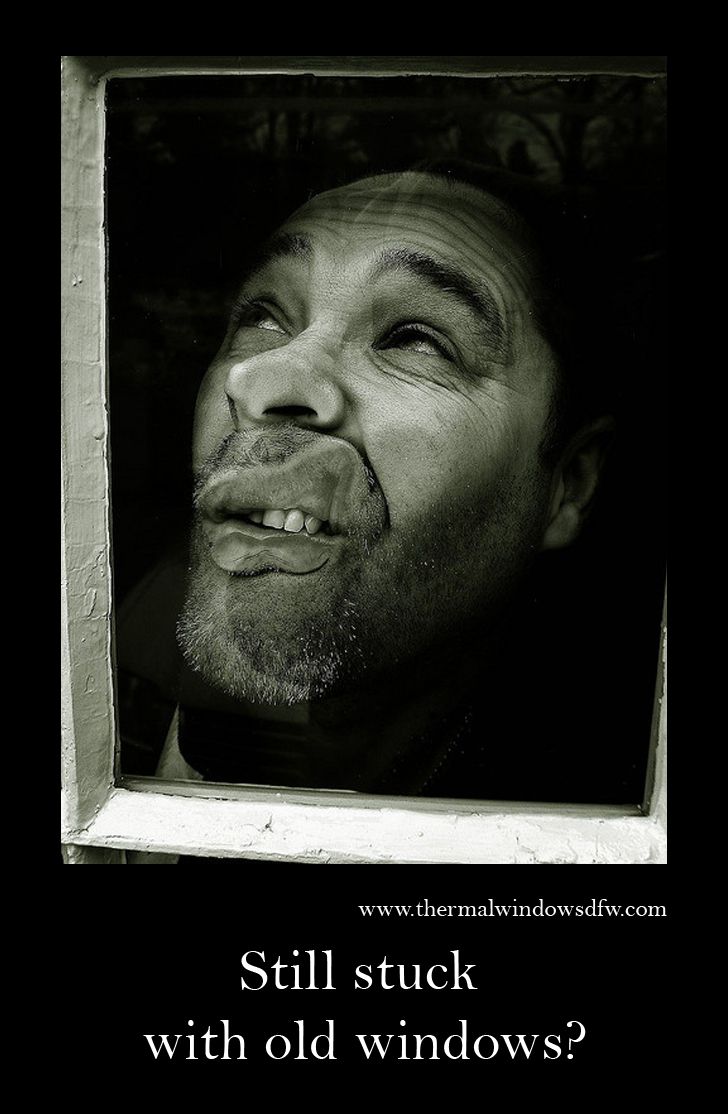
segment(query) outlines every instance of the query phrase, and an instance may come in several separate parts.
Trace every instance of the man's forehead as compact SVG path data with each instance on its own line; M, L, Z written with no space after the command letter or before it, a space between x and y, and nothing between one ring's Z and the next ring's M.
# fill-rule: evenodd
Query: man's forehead
M530 267L530 256L521 233L521 220L503 201L475 187L422 172L408 172L367 178L315 196L284 222L276 238L280 242L281 233L292 254L304 255L306 248L327 250L338 256L370 251L377 252L389 244L409 245L476 271L491 269L512 271L514 278L524 280Z
M316 195L288 219L324 219L328 216L349 217L354 221L362 221L368 215L393 219L439 210L458 216L473 215L502 225L504 232L516 224L515 214L501 199L469 184L428 172L405 172L372 176Z

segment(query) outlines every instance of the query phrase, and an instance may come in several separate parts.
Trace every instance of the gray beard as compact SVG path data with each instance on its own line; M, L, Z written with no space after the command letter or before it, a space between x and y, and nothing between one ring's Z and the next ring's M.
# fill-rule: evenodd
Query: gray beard
M211 565L205 555L206 541L196 528L192 541L192 567L185 604L177 625L177 639L189 664L212 684L237 699L275 705L292 705L314 699L344 683L347 678L363 671L366 664L358 641L359 607L353 598L359 594L355 583L342 584L338 596L330 597L325 611L315 600L298 602L288 615L282 605L279 612L259 603L260 588L271 588L275 579L286 574L265 573L250 577L227 575Z
M199 524L193 527L190 575L186 600L178 625L178 641L189 664L212 684L237 699L272 705L298 704L349 691L376 673L395 670L434 646L457 643L459 633L475 628L485 632L536 556L543 527L543 493L536 481L528 491L501 489L489 508L460 506L455 516L436 506L427 522L408 530L403 541L392 531L377 539L353 538L345 558L319 582L272 572L248 577L227 574L211 563ZM513 518L513 506L521 509L522 517ZM462 526L469 521L477 534Z

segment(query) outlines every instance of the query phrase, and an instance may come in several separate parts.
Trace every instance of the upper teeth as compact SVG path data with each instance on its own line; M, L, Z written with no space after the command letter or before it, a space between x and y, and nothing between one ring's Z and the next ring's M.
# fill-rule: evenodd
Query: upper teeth
M307 533L312 535L317 533L322 525L322 521L314 516L306 513L297 508L286 510L272 509L264 510L256 510L249 512L248 517L254 523L292 533L299 533L305 527Z

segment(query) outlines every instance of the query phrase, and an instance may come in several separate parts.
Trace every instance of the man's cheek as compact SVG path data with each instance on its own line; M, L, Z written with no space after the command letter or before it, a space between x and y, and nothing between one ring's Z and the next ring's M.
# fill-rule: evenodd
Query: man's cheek
M427 421L420 416L420 421L399 422L388 427L386 436L373 437L367 446L369 457L380 483L389 507L390 520L393 526L415 514L419 516L428 513L450 516L461 505L471 511L490 496L518 457L514 453L515 437L496 420L475 424L469 420L453 423L440 416Z

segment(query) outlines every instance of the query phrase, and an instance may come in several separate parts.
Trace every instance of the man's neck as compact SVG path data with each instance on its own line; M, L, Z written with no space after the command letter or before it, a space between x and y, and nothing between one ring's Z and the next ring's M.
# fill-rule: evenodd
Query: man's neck
M483 681L493 663L493 646L480 640L476 653L472 646L459 646L460 652L417 659L406 668L373 678L353 691L307 704L306 739L311 759L312 776L320 786L397 793L420 793L435 768L442 761L464 727Z
M236 747L233 732L226 746L231 761L245 760L240 773L217 774L214 780L249 780L309 787L413 795L425 790L430 779L450 753L480 700L484 685L497 691L491 680L499 658L499 637L479 635L450 644L441 643L437 652L421 656L394 670L365 677L355 689L294 706L242 703L223 700L209 689L194 690L199 681L193 677L193 688L181 697L184 705L240 717L240 744ZM209 753L209 747L202 738L200 745ZM288 773L280 774L281 762Z

